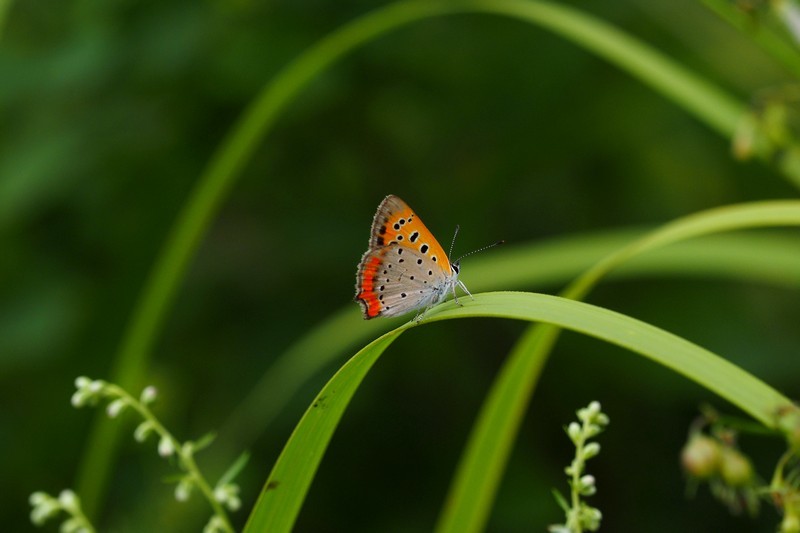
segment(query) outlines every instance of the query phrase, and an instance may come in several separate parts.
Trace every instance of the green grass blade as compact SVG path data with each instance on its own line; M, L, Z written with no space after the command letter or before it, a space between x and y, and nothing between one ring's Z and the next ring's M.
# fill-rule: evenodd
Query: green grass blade
M498 292L475 295L475 301L466 301L460 308L450 301L433 309L426 314L425 324L447 319L473 317L495 317L548 323L595 337L631 350L691 379L741 408L766 426L774 427L777 412L792 405L790 400L748 373L707 350L661 329L618 313L576 301L548 295L516 292ZM307 410L288 441L265 485L245 527L246 532L268 531L278 533L291 531L311 483L329 442L348 404L368 371L383 352L401 333L414 325L406 324L376 340L358 353L333 376ZM540 361L528 365L538 371L541 366ZM528 380L530 386L535 380Z
M380 337L361 350L337 372L314 400L298 424L281 454L246 524L245 531L262 532L290 531L321 460L336 427L352 397L366 374L377 359L384 351L408 326L404 326Z
M693 343L666 331L623 314L574 300L548 295L517 292L484 293L474 302L464 303L460 308L450 301L431 311L426 321L475 316L511 318L550 324L601 339L646 357L694 381L740 408L768 428L776 428L777 414L784 409L791 410L793 404L789 399L737 366Z
M675 102L724 136L732 135L744 110L743 105L720 88L687 69L643 42L605 22L566 5L544 2L522 1L486 1L474 3L487 11L516 17L540 25L570 40L623 69Z
M754 16L746 13L735 3L728 0L702 0L704 4L721 18L746 35L774 58L780 61L789 72L796 78L800 78L800 58L794 45L784 36L779 35L770 24L765 24L763 20L759 21L754 20Z
M277 358L219 431L217 443L212 453L217 456L233 456L243 447L248 447L258 438L304 383L360 344L391 329L396 320L363 321L356 305L351 303L314 328ZM800 239L793 235L771 234L762 231L755 234L715 235L675 244L632 258L607 274L612 279L654 277L666 278L697 277L767 284L782 288L800 288ZM642 237L644 230L625 230L559 238L541 243L513 246L470 261L461 272L469 288L478 292L491 289L540 288L563 285L605 256Z
M576 299L604 276L704 275L771 282L783 287L797 287L800 283L800 257L797 239L787 236L743 235L706 237L698 242L679 242L712 233L756 226L797 223L799 201L776 201L746 204L715 209L675 222L644 236L642 230L624 230L564 238L504 250L470 261L462 276L470 288L479 291L488 289L550 286L563 283L586 271L565 295ZM392 327L398 321L362 321L355 306L351 305L316 327L280 357L236 410L220 432L221 438L233 448L250 444L284 406L301 385L325 366L359 343ZM664 249L668 243L681 243Z
M495 381L476 422L446 500L437 529L439 533L480 531L486 522L516 434L533 391L528 381L538 378L538 369L547 358L561 331L556 324L538 324L530 329L516 345ZM676 220L649 234L601 260L561 292L566 298L581 299L604 277L616 268L638 255L679 241L714 233L739 229L769 226L800 226L800 201L772 201L745 204L714 209ZM529 370L531 377L511 376L505 366Z
M775 200L726 206L697 213L677 220L667 224L650 234L600 261L571 284L562 294L569 298L581 298L612 270L634 257L653 249L666 246L672 243L711 234L762 227L795 226L800 225L800 200Z
M6 25L9 11L11 10L12 0L0 0L0 38L2 38Z

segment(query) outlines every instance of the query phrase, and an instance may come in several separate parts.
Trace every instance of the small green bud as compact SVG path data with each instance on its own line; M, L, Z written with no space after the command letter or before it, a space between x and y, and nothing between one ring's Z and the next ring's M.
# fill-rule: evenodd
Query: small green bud
M599 509L589 506L584 504L581 509L580 521L583 528L589 531L596 531L599 529L602 518L602 514Z
M221 518L217 515L213 515L209 521L203 529L203 533L220 533L226 530L223 522Z
M141 403L146 405L151 403L156 400L157 394L157 389L153 386L148 386L141 392L140 399Z
M796 406L792 406L781 410L778 417L778 427L785 435L790 446L794 449L800 448L800 411Z
M595 478L591 475L585 475L580 478L578 488L581 495L588 496L592 495L596 493Z
M795 513L787 512L784 517L780 525L779 533L800 533L800 519Z
M43 492L35 492L30 496L29 500L33 508L30 515L31 520L34 525L41 526L51 517L58 513L61 508L60 502L48 494Z
M138 425L134 432L134 437L137 442L143 442L147 439L150 434L154 429L153 424L149 421L144 421Z
M238 485L234 483L227 483L214 489L214 498L219 502L225 505L229 510L234 511L238 510L241 506L241 501L238 495L240 490Z
M577 443L580 437L581 433L581 426L576 422L571 422L567 428L567 433L573 443Z
M692 476L699 479L705 479L716 473L720 463L721 447L718 441L710 437L698 433L698 434L691 436L681 453L681 462L685 471Z
M107 405L106 411L107 415L111 418L116 418L128 405L127 401L121 398L118 398Z
M734 132L732 147L732 151L735 158L739 160L746 160L755 155L758 135L758 118L751 112L744 115L740 120Z
M172 455L175 451L174 443L170 438L166 436L162 436L159 442L158 449L158 453L163 457L168 457Z
M58 500L63 509L71 514L75 514L79 509L79 501L75 493L72 490L66 489L59 494Z
M80 389L73 393L71 400L71 404L76 408L82 407L87 404L90 397L85 388L84 389Z
M754 471L749 459L736 449L728 447L723 447L720 459L720 473L723 480L726 484L732 487L739 487L747 485L752 482L754 475Z
M193 487L193 483L187 478L183 478L177 485L175 491L175 496L176 500L180 502L184 502L188 500L191 494Z
M600 446L597 442L593 442L586 444L583 450L583 460L587 460L594 457L600 453Z
M49 497L45 492L38 491L31 494L29 498L29 503L33 506L40 505L46 501Z

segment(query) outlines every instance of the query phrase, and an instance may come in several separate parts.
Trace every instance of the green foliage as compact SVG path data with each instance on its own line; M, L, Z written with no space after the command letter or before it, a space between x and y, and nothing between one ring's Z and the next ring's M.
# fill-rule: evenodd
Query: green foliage
M614 468L617 479L604 481L619 502L639 501L644 482L659 501L621 507L599 501L608 530L743 530L775 530L774 520L743 524L720 513L686 511L703 502L676 503L678 428L692 406L713 392L785 437L791 446L780 474L784 532L798 530L793 452L799 435L796 408L777 390L791 390L800 368L796 360L800 258L796 227L800 150L794 79L800 72L795 35L796 3L705 1L711 12L692 2L597 2L587 7L528 0L413 1L381 4L368 13L360 2L317 4L225 2L195 4L170 0L156 4L0 3L0 97L5 113L0 132L0 361L6 394L0 428L15 438L6 439L2 513L15 531L27 520L17 503L38 486L64 486L76 475L80 499L39 494L32 503L42 518L66 510L73 526L101 530L200 529L205 511L165 503L160 467L131 463L122 425L98 416L85 441L73 413L60 410L68 374L99 373L122 386L108 405L110 415L132 408L147 418L135 434L158 433L162 453L189 451L175 495L195 487L192 453L212 440L204 437L186 449L147 416L146 401L122 395L151 379L176 395L164 415L188 434L219 426L219 436L204 454L220 482L199 487L211 505L250 508L249 530L428 530L437 518L439 531L531 531L558 520L547 492L557 481L549 418L564 420L570 405L600 396L616 423L594 468ZM361 321L348 297L373 204L389 192L409 200L438 236L460 221L465 239L479 243L504 238L513 245L465 262L463 278L472 291L565 288L558 297L518 292L483 293L457 309L451 302L430 311L419 329L397 321ZM497 317L537 323L521 334L508 320L437 323L457 317ZM652 372L607 343L649 358L673 372ZM559 334L561 327L600 339L604 344ZM216 528L239 529L226 518L215 506ZM688 389L671 374L681 374L702 387ZM650 450L646 466L630 447ZM94 395L86 381L78 404ZM579 303L596 288L595 305ZM338 370L341 359L369 343ZM383 352L381 367L364 377ZM663 475L642 479L645 468Z

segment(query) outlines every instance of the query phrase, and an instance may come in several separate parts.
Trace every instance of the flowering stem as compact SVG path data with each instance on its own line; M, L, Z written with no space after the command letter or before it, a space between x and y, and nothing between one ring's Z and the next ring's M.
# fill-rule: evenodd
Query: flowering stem
M235 533L223 505L214 497L213 491L197 466L193 456L193 447L189 444L182 446L159 421L146 405L135 398L122 388L111 383L106 383L106 395L119 398L140 414L151 426L153 431L160 437L160 442L167 442L169 447L163 451L159 445L161 455L170 455L171 450L175 452L178 457L181 468L188 473L192 481L200 490L208 501L224 530L229 533Z
M85 515L79 506L72 514L75 519L77 524L79 524L81 529L77 529L86 533L96 533L96 531L86 515Z
M571 465L571 479L570 483L571 491L571 506L566 526L571 532L578 533L582 533L582 527L580 517L581 499L580 488L580 478L584 468L584 447L586 439L586 426L584 423L581 428L581 432L579 437L575 443L576 449L576 453Z
M575 448L575 457L565 471L568 477L571 491L571 501L568 505L565 498L555 491L554 495L565 512L566 518L566 523L553 525L548 528L553 533L581 533L585 531L595 531L599 529L602 516L600 510L589 505L582 501L582 497L591 496L596 493L595 477L584 473L587 460L597 455L600 451L600 444L588 441L600 433L609 422L608 416L602 412L599 402L593 401L588 406L577 411L579 422L571 422L565 429Z

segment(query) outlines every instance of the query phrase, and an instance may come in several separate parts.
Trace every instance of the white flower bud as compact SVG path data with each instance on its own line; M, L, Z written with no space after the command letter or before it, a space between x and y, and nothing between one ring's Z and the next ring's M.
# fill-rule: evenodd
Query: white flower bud
M601 512L597 509L586 505L581 511L580 522L584 529L590 531L595 531L599 529L602 516Z
M231 496L228 500L226 504L229 510L232 511L237 511L241 506L241 499L236 496Z
M87 389L92 393L96 393L94 394L101 392L105 386L105 382L101 380L93 380L95 381L92 381L88 384Z
M107 415L111 418L116 418L128 405L127 401L121 398L119 398L109 403L106 409Z
M175 496L176 500L180 502L184 502L188 500L190 496L193 486L191 482L185 478L180 481L176 487L175 492Z
M72 514L78 509L79 505L78 499L75 493L72 490L66 489L59 494L58 500L61 505L64 509Z
M214 488L214 496L215 500L227 506L232 511L239 509L241 505L241 501L238 495L240 488L236 483L228 483Z
M224 531L224 524L221 518L217 515L213 515L209 521L203 529L203 533L218 533Z
M576 422L571 422L567 428L567 433L571 440L575 443L577 442L580 436L581 430L581 426Z
M146 386L143 390L140 396L140 402L146 405L152 403L156 399L157 395L157 389L153 386Z
M71 403L73 407L78 408L83 407L87 403L89 396L85 389L80 389L73 393L71 399Z
M597 442L592 442L585 445L583 452L583 459L586 460L591 458L599 454L600 450L600 446Z
M147 439L149 435L153 430L153 424L149 421L144 421L138 425L134 432L134 437L137 442L143 442Z
M79 389L88 387L91 382L91 381L88 377L84 376L81 376L75 379L75 387Z
M44 524L47 519L59 512L60 508L59 502L49 495L43 492L35 492L30 496L29 500L33 508L30 515L30 518L33 524L40 526Z
M38 491L31 494L29 498L29 503L33 506L39 505L46 501L49 497L45 492Z
M31 510L30 518L33 524L37 526L42 526L46 521L57 509L57 508L47 504L43 504L35 507Z
M163 457L169 457L174 453L175 449L174 445L171 439L166 436L162 436L158 446L158 453Z

